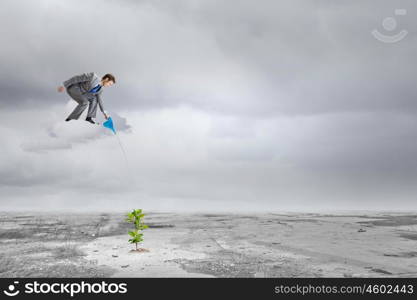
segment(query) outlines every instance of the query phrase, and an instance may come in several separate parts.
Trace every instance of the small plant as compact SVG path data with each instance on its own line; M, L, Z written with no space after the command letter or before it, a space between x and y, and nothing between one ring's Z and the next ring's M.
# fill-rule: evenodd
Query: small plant
M143 214L141 209L135 209L131 211L133 212L127 213L127 216L126 221L130 223L134 223L135 227L136 228L132 231L127 232L131 237L131 239L129 239L129 242L136 245L136 251L140 251L138 249L138 243L142 242L143 240L143 235L141 231L147 228L148 228L148 226L142 223L142 218L146 215L144 214Z

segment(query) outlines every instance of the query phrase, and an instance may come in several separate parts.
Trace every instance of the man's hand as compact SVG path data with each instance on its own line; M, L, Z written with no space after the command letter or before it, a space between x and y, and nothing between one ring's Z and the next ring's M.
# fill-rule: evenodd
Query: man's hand
M110 117L105 113L103 113L106 120Z
M65 87L63 86L59 86L57 89L58 92L64 92L65 91Z

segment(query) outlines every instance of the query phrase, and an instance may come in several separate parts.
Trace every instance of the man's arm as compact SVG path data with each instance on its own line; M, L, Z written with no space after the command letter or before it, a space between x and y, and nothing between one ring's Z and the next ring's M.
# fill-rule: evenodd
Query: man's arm
M91 72L87 73L82 73L84 74L74 76L67 80L63 82L64 87L67 88L71 85L77 83L88 81L90 81L94 74L94 72Z
M100 94L96 94L97 100L99 106L101 111L107 120L108 117L106 113L105 114L104 109L102 101Z

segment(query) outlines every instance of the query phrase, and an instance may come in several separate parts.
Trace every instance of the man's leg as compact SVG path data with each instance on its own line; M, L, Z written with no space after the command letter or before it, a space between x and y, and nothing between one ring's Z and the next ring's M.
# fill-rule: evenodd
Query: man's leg
M73 100L75 100L78 104L78 105L68 117L67 120L76 119L78 119L81 115L88 105L88 99L84 96L82 94L78 85L71 85L67 90L67 92Z
M78 119L86 108L87 108L88 104L88 103L87 99L85 102L79 103L75 109L73 111L68 117L67 119Z
M87 115L87 118L96 118L97 106L97 100L95 97L91 99L89 99L89 107Z

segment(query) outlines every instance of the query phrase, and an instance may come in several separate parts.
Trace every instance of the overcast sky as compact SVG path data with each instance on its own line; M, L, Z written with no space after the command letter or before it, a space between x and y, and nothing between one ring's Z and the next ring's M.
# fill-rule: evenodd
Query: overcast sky
M413 210L417 209L417 1L316 0L260 1L174 0L120 1L33 1L1 0L0 5L0 135L0 209L73 210L129 210L133 208L148 210L222 211ZM76 104L66 93L57 93L56 88L69 78L85 72L113 73L117 84L104 90L102 96L105 108L114 119L128 159L123 157L117 138L104 128L86 123L83 116L79 121L63 122ZM394 43L388 43L374 37L373 29L390 38L406 30L406 36Z

